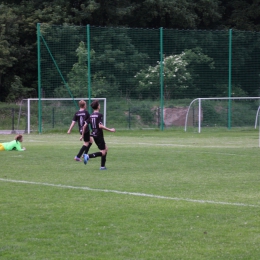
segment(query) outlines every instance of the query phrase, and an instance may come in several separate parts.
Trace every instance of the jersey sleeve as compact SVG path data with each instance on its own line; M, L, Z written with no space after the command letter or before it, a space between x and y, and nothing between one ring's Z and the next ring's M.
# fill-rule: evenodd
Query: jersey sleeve
M21 146L21 143L20 142L16 142L16 147L15 147L17 151L24 151Z
M77 114L78 113L75 113L72 119L72 121L77 122L78 121Z

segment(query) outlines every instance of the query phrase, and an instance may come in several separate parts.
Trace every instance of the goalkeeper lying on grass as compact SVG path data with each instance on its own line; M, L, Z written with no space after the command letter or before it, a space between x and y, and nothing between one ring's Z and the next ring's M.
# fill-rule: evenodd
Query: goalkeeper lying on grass
M25 147L21 148L21 142L23 142L23 136L21 135L17 135L14 140L10 142L0 143L0 151L10 151L14 150L21 151L25 151L26 149Z

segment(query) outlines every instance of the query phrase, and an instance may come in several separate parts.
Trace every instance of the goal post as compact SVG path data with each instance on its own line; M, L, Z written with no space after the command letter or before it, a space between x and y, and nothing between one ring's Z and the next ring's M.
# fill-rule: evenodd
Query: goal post
M39 98L31 98L27 99L23 99L20 105L18 121L18 130L25 121L27 133L29 134L32 132L37 132L41 133L40 128L42 131L57 130L64 130L68 129L71 123L73 116L77 109L73 102L76 101L85 100L88 104L89 98L41 98L39 102ZM100 111L103 115L103 123L106 127L107 113L106 114L107 107L107 102L106 98L91 98L91 101L95 100L99 100L101 107ZM41 108L38 107L40 101ZM93 113L90 110L89 113Z
M232 122L232 127L243 127L254 126L254 124L256 129L258 115L259 111L259 105L260 97L218 97L214 98L199 98L192 100L188 108L186 115L185 122L185 126L184 130L187 131L188 126L194 126L198 128L198 132L200 133L202 127L230 127Z

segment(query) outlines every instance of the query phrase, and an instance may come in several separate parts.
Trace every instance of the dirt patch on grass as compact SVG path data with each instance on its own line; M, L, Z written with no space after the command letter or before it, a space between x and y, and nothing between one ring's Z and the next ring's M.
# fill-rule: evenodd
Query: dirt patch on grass
M172 108L165 108L164 111L164 120L165 126L185 126L186 116L188 111L188 107L174 107ZM194 109L196 110L189 111L189 114L187 120L187 125L190 126L197 124L198 120L198 109ZM201 113L202 118L203 120L203 113Z

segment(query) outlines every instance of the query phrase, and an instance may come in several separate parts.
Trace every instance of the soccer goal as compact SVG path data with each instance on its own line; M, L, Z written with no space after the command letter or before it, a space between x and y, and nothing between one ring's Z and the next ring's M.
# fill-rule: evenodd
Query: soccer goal
M202 127L225 127L229 128L234 127L254 127L257 123L257 119L259 108L260 97L219 97L217 98L198 98L193 100L190 104L187 111L185 122L185 131L187 131L188 127L197 127L200 134Z
M22 129L26 128L26 132L29 134L32 132L41 132L57 130L58 131L66 131L69 127L71 123L74 113L80 108L75 106L75 101L77 106L79 100L84 100L88 103L89 98L41 98L40 103L40 109L39 106L39 98L32 98L30 99L23 99L20 105L19 115L18 120L18 129ZM106 113L107 107L106 98L91 98L91 100L99 100L101 107L100 113L104 114L103 115L103 123L106 127ZM90 110L89 113L93 113Z

